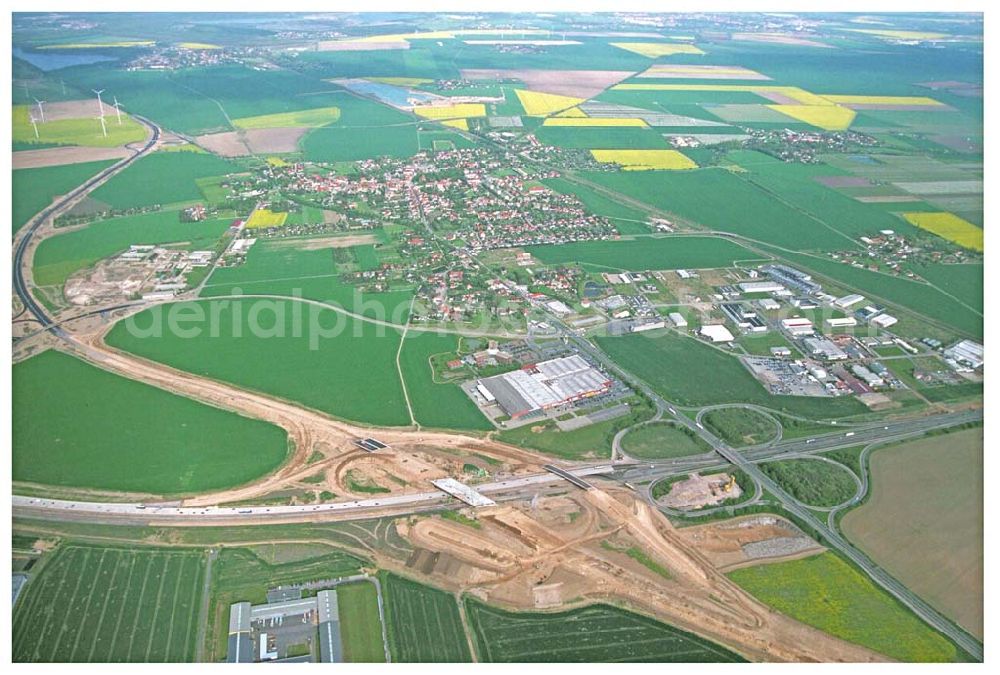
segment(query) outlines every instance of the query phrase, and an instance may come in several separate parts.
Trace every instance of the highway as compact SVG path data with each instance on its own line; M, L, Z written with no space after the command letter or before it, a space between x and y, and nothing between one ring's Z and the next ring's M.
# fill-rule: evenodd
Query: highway
M14 250L13 263L13 289L26 308L46 330L50 330L59 337L66 339L68 336L63 329L54 324L44 308L36 302L29 290L23 271L24 257L32 238L39 228L49 219L57 215L76 200L95 189L106 180L152 150L160 138L161 130L156 124L140 116L131 116L150 130L150 137L142 147L129 157L123 159L92 177L35 216L19 233L20 238Z
M557 329L558 334L655 404L657 420L669 415L672 421L693 431L713 448L715 455L618 467L615 476L627 480L648 480L721 464L719 459L741 469L759 485L769 490L785 509L813 528L828 544L857 565L871 579L978 660L984 659L982 645L904 586L786 492L758 468L754 462L784 456L793 456L910 436L931 430L982 420L982 411L950 413L898 422L845 427L845 431L806 439L786 440L738 452L705 429L703 425L679 413L676 406L659 396L647 383L616 365L607 355L545 307L532 302ZM68 518L205 524L212 521L247 520L271 517L287 519L311 519L320 514L342 514L346 518L376 517L395 510L420 510L440 508L451 498L436 491L318 505L226 507L186 507L167 505L67 501L14 495L11 502L15 516ZM48 220L143 155L153 150L162 130L148 119L132 116L152 131L147 143L134 154L99 173L38 214L19 234L13 257L13 287L25 307L45 329L67 341L73 338L54 322L32 296L23 274L24 258L34 233ZM481 492L515 492L545 487L564 479L550 472L475 486ZM573 468L575 477L609 473L613 468L607 464Z

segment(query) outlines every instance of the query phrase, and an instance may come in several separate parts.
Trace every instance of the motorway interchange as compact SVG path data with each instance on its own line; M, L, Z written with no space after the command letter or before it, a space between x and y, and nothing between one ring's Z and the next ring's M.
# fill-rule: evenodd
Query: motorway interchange
M874 581L977 659L982 659L981 644L927 604L844 539L834 527L833 511L824 523L759 469L755 463L780 458L788 458L864 444L870 447L981 420L982 410L941 414L907 421L845 426L845 430L808 439L784 441L779 437L769 444L736 451L707 430L701 422L702 411L691 419L653 391L648 385L610 360L603 352L543 305L536 304L536 309L546 315L555 332L652 401L657 409L652 420L667 419L695 433L714 449L708 455L657 462L634 462L621 449L621 438L627 430L617 433L613 443L613 467L603 463L569 467L575 478L598 474L627 483L646 483L643 494L648 498L649 486L661 478L734 465L754 480L757 500L765 488L783 508L809 526L831 547L850 559ZM449 508L450 497L437 491L318 505L254 507L184 507L168 505L84 502L13 496L13 515L107 522L167 522L180 525L218 519L227 522L330 518L335 519L367 518ZM25 308L43 328L66 342L74 343L73 335L57 324L31 296L24 274L26 253L32 238L45 222L64 212L126 166L155 148L161 133L159 126L140 117L135 118L150 130L147 142L131 156L106 169L36 216L19 234L14 253L13 286ZM476 486L478 490L499 499L524 499L563 480L552 472ZM867 480L864 476L862 488L867 490ZM855 501L865 494L860 489Z

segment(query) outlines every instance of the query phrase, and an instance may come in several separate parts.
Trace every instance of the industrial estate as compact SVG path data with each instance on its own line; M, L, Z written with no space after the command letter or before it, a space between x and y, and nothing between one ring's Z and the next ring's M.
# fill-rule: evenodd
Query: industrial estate
M13 14L12 451L13 660L17 662L981 662L983 658L983 17L969 14L494 14L464 13Z

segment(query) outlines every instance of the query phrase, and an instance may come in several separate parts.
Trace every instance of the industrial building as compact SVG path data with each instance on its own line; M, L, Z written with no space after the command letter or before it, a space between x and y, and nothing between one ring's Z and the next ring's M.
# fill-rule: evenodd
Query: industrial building
M857 319L854 317L833 317L825 319L825 323L831 328L846 327L852 327L857 325Z
M721 308L728 318L742 330L748 333L762 333L767 332L767 324L750 308L749 304L742 302L726 303L721 304Z
M611 389L612 380L580 356L575 354L570 356L557 358L527 366L521 369L477 381L477 389L488 402L495 402L513 419L604 393Z
M972 341L972 340L965 339L944 350L944 355L948 358L958 363L966 365L974 369L981 367L984 363L983 356L983 345Z
M865 297L858 294L850 294L834 300L833 304L842 309L846 309L864 301Z
M319 662L324 663L336 663L344 661L336 590L320 590L315 597L302 598L301 587L268 593L269 603L253 606L248 602L233 603L230 608L227 659L228 663L281 662L301 662L313 660L311 655L281 657L289 644L314 639L317 624L319 632Z
M870 319L870 323L881 328L887 328L897 323L899 319L884 312Z
M684 316L677 312L669 312L668 317L675 327L682 328L687 327L688 323Z
M808 354L828 360L832 361L839 360L844 360L848 358L847 353L829 339L821 337L808 337L803 340L803 344Z
M714 343L724 343L733 341L735 339L731 332L723 325L704 325L698 331L699 335L707 338Z
M795 336L812 335L814 332L814 327L811 320L800 317L786 318L781 321L782 328L791 335Z
M812 294L821 290L821 285L813 281L811 275L787 266L774 264L776 265L764 265L761 270L776 282L783 285L797 290L806 294Z
M763 293L780 292L785 290L785 287L779 283L771 281L757 281L755 282L747 282L739 283L740 290L745 293Z

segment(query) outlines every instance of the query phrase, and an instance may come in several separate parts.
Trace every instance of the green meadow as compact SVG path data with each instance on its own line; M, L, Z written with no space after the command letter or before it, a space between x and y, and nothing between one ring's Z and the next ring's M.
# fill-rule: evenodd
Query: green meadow
M410 424L395 363L400 337L398 330L350 318L338 312L290 300L245 299L241 300L200 300L144 310L133 319L137 331L130 331L126 320L116 324L106 338L110 345L183 370L302 404L342 418L378 425L399 426ZM162 335L144 338L141 331L154 332L158 316L162 322ZM181 319L176 330L168 330L170 312Z
M48 351L13 366L13 477L14 481L69 487L167 494L197 492L234 486L258 478L279 466L287 454L286 432L268 423L239 416L145 384L117 376L57 351Z
M955 660L958 655L954 646L867 578L835 554L828 552L813 557L740 569L729 573L730 578L760 600L788 616L848 641L856 643L903 662L947 662Z
M115 162L111 160L38 168L12 170L12 194L17 196L12 201L12 225L15 233L32 217L51 204L55 197L66 193L82 184L88 179Z
M229 162L207 153L182 152L155 152L139 159L94 191L91 197L116 209L122 209L202 200L202 194L195 181L200 178L237 172L240 168Z
M691 268L698 269L729 267L736 261L761 260L760 256L731 241L716 237L694 236L669 236L665 237L645 237L627 240L576 242L566 244L534 246L525 248L545 264L579 263L596 268L637 271L644 270L665 270Z

